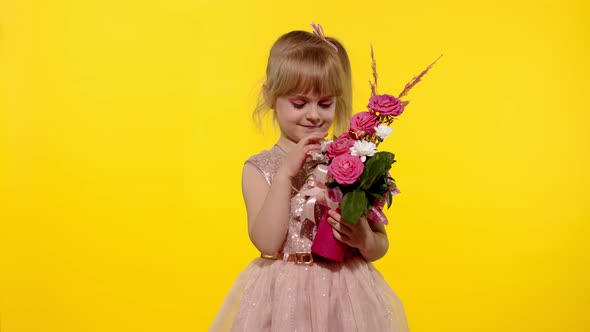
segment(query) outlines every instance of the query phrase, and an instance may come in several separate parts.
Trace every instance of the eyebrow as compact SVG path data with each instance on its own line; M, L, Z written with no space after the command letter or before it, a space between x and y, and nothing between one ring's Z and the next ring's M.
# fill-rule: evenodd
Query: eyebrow
M293 95L292 98L301 98L307 100L313 99L308 96L302 95ZM323 96L318 99L320 100L322 100L335 97L332 95L328 95L330 96Z

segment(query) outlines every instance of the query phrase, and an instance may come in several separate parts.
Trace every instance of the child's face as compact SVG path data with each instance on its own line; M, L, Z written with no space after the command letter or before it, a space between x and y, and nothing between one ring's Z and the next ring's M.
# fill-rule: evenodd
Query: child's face
M308 135L315 132L327 132L333 122L335 114L336 100L335 96L324 96L301 94L295 94L293 95L278 97L275 104L276 118L280 126L282 135L289 140L296 143L303 138Z

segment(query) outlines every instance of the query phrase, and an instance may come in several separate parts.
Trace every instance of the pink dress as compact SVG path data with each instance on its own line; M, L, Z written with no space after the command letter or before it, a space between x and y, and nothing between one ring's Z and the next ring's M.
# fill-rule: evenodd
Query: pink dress
M364 260L361 256L352 254L343 262L314 261L312 265L303 265L293 262L260 258L254 259L239 276L224 301L209 331L244 331L248 332L281 331L335 331L339 332L354 331L380 332L385 331L409 331L403 306L399 298L372 264ZM305 199L293 189L291 201L291 216L289 220L289 230L281 251L286 253L309 252L316 229L316 225L308 220L299 220L297 211L302 208ZM246 162L256 167L270 184L274 174L286 157L285 153L276 145L271 148L249 158ZM306 171L305 167L294 180L294 187L299 188L304 184Z

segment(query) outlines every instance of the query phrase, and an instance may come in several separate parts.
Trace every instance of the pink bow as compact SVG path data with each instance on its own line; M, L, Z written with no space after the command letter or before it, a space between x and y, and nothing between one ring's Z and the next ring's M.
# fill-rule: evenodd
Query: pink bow
M338 51L338 49L336 45L328 40L325 36L324 33L322 26L319 24L315 25L312 21L311 25L314 31L314 33L327 43L332 47L334 48L337 53Z
M333 190L327 188L325 184L327 177L328 169L326 165L321 164L316 166L311 176L307 180L303 188L299 191L306 199L306 200L302 208L296 215L302 221L307 219L317 224L315 218L315 207L316 203L336 209L338 206L342 196L340 192L340 200L337 196L329 195L336 198L333 200L326 194ZM318 197L320 193L324 193L325 200L318 201Z

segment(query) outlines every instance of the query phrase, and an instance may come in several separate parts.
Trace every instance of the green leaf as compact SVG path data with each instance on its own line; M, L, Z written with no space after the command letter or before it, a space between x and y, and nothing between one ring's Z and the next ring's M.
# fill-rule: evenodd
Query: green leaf
M368 201L366 205L365 204L364 215L367 216L368 214L368 213L372 207L372 203L371 205Z
M385 175L380 176L376 178L376 179L371 187L368 191L371 193L382 194L384 194L388 189L388 181Z
M392 197L393 197L391 193L391 191L387 191L387 208L389 209L392 203Z
M377 153L366 162L364 170L360 180L360 188L366 190L370 188L373 184L377 178L383 175L390 169L394 159L394 154L386 151L382 151Z
M345 221L350 224L356 224L361 216L367 205L368 200L364 191L359 190L355 190L344 195L341 204L341 214Z
M372 196L379 200L384 201L385 199L382 194L374 193L370 193Z

